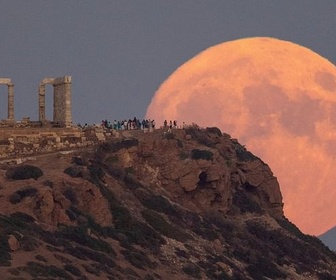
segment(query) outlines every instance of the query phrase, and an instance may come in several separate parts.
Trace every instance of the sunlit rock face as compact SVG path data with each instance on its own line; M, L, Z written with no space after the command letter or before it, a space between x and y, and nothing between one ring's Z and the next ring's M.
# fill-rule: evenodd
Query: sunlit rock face
M212 47L202 52L181 66L163 83L155 94L148 108L146 116L155 119L158 124L166 120L176 120L180 123L196 123L202 126L217 126L247 146L247 148L267 162L278 178L284 199L286 216L301 228L304 232L317 235L324 232L336 224L336 212L334 179L336 172L336 67L326 59L306 48L293 43L271 38L249 38L223 43Z

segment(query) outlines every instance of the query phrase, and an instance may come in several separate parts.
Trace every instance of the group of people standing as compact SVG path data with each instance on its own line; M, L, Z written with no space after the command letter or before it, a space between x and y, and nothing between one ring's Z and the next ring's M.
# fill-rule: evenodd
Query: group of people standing
M172 131L170 130L175 129L176 129L180 128L185 129L187 126L184 121L180 127L178 127L177 122L176 120L172 121L170 120L168 124L167 120L164 120L164 126L162 127L167 128L168 128L168 131Z
M176 120L172 121L170 119L169 123L169 127L168 124L167 120L164 120L164 128L168 128L168 131L170 131L174 128L175 130L177 127L177 122Z
M147 128L150 129L150 128L154 129L155 127L155 121L150 119L144 119L141 121L135 117L133 119L117 121L118 120L114 120L112 124L109 120L102 120L102 124L101 122L102 127L110 129L119 130L138 130Z
M111 122L106 119L101 121L101 127L108 129L121 130L141 130L148 129L152 130L156 128L155 120L147 119L142 119L142 122L141 120L134 117L133 119L123 120L119 121L115 120ZM179 128L176 120L172 121L172 120L168 121L164 119L163 128L169 132L173 129L184 128L186 128L186 125L183 121L183 123ZM77 125L83 129L84 129L88 127L87 123L83 126L79 124Z

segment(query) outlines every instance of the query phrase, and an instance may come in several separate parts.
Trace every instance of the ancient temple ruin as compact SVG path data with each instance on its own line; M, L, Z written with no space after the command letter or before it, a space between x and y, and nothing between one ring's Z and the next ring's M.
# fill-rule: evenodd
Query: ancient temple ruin
M7 120L10 121L14 121L14 85L11 80L10 78L0 78L0 85L7 85L8 89L8 115Z
M52 78L45 78L40 82L38 91L39 93L39 100L38 98L39 106L39 120L42 124L46 122L45 105L45 99L46 85L49 84L53 86L53 118L52 122L61 126L68 127L72 125L71 106L71 76L62 76L64 77Z
M23 125L35 127L48 126L61 127L65 127L67 128L72 126L71 99L71 76L62 76L64 77L52 78L46 78L41 81L38 88L38 99L39 121L30 121L29 117L23 118L21 122L14 119L14 85L10 78L0 78L0 85L7 85L8 89L8 106L7 119L3 120L0 120L0 128L9 127L20 127ZM46 120L45 103L46 85L51 84L53 87L53 120Z

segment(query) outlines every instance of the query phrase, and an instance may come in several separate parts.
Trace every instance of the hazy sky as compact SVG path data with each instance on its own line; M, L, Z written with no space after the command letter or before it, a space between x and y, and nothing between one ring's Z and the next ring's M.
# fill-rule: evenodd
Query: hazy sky
M73 122L97 123L106 118L112 120L136 116L142 118L154 93L163 81L179 66L203 50L218 43L246 37L268 36L291 41L309 48L336 64L336 0L298 0L294 1L248 0L243 1L233 0L123 0L115 1L83 0L79 1L63 0L52 1L44 0L0 0L0 52L1 58L0 77L10 77L15 85L15 119L29 116L36 121L38 117L38 84L44 77L72 76L72 92ZM0 118L7 118L7 86L0 85ZM47 86L47 117L51 118L52 94L52 86Z

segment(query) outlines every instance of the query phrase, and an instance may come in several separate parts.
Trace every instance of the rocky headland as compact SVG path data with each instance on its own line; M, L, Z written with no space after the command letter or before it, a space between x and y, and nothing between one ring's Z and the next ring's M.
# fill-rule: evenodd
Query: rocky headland
M67 152L52 152L28 158L21 164L2 163L0 178L0 269L3 279L217 279L336 279L336 255L315 237L304 234L284 216L282 198L279 185L268 165L249 151L235 139L215 128L201 129L195 126L170 132L160 129L147 133L140 131L125 131L95 145L76 147Z

